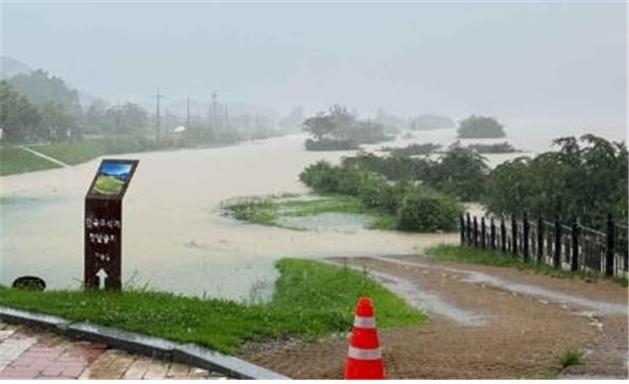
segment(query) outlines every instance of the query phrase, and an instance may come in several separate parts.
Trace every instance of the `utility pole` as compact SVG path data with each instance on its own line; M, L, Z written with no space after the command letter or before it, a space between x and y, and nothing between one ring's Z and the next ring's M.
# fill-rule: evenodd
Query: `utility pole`
M186 129L189 129L190 123L190 99L188 94L186 99L187 105L187 112L186 125Z
M224 125L227 130L229 120L228 113L227 105L225 103L224 108Z
M117 103L115 107L116 115L116 131L115 129L116 134L120 134L121 133L120 126L120 105Z
M160 98L164 96L157 90L157 92L155 96L156 98L156 142L159 142L160 136Z
M215 127L215 123L217 122L217 95L215 91L212 94L212 123Z

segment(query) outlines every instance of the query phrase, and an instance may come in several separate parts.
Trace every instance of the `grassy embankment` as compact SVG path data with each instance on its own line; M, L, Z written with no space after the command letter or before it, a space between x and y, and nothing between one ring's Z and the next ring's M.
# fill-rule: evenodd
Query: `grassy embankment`
M73 165L88 161L99 156L129 152L139 152L152 149L145 142L140 140L130 139L123 145L123 139L94 139L75 142L67 143L28 145L29 148L67 164ZM0 147L1 164L0 169L0 176L50 169L60 167L59 165L37 156L18 147Z
M300 229L284 225L279 221L283 217L297 217L312 216L325 213L366 214L372 219L369 229L395 230L395 215L383 213L368 207L356 196L330 195L311 200L291 200L284 197L260 197L246 198L233 203L228 203L223 206L231 216L237 219L265 225L274 226L297 230Z
M101 156L161 150L170 150L184 148L202 148L215 147L235 143L236 139L196 143L166 139L156 144L153 139L140 136L113 136L108 138L88 139L69 143L41 144L27 145L31 149L70 165L79 164ZM23 150L16 146L0 147L1 164L0 169L0 176L56 168L60 166L36 156Z
M4 176L12 174L59 168L59 165L44 159L26 151L18 147L0 147L0 176Z
M294 337L308 341L337 332L348 332L351 328L354 308L358 297L364 295L371 297L375 305L377 321L380 328L388 328L421 324L427 320L422 312L410 307L402 300L373 280L359 272L306 260L284 259L276 263L281 275L275 284L276 290L270 303L264 304L244 304L225 300L185 297L172 294L130 289L121 293L105 292L63 291L39 292L0 288L0 305L55 315L76 321L85 321L161 337L181 342L194 342L227 353L236 353L245 342L257 342Z
M604 277L583 271L572 271L556 269L551 266L544 264L538 264L533 257L529 262L525 262L519 257L498 251L461 246L449 245L440 245L427 250L426 255L440 260L493 266L500 267L508 267L520 270L530 270L536 273L549 275L555 277L580 278L590 281ZM615 277L610 280L627 287L628 281L626 277Z

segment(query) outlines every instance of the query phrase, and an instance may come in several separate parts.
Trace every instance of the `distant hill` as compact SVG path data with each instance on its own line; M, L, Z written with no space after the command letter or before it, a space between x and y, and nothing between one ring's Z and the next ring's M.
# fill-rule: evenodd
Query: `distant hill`
M9 80L10 78L20 74L27 74L33 71L34 69L23 63L17 60L7 56L0 56L1 68L1 74L3 80ZM81 90L77 90L80 104L85 106L89 105L99 99L92 95ZM73 86L67 82L66 83L70 88L77 89Z
M1 75L2 79L7 79L18 74L31 72L32 68L25 64L19 61L7 56L0 56L0 63Z

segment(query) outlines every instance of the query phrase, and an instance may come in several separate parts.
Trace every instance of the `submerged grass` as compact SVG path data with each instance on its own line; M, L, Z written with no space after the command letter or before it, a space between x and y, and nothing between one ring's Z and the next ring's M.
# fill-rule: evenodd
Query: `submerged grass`
M297 229L279 224L280 217L299 217L312 216L327 213L363 214L371 216L372 222L368 228L386 230L395 230L395 215L385 214L369 208L357 197L342 195L329 195L309 200L290 200L271 197L258 197L245 199L224 205L224 207L234 218L254 223L291 229Z
M539 273L557 277L580 278L589 281L603 277L584 271L570 271L557 269L545 264L539 264L532 258L530 262L525 262L519 257L493 250L462 246L448 245L440 245L426 250L426 255L440 260L461 262L473 264L479 264L500 267L509 267L521 270L530 270ZM608 280L613 281L623 286L627 286L627 278L621 277L616 277Z
M266 304L248 305L226 300L186 297L169 293L155 292L135 289L118 293L112 292L59 291L41 292L0 288L0 305L60 316L75 321L86 321L165 338L181 342L194 342L227 353L236 353L245 342L259 342L290 337L311 340L336 332L345 332L351 329L353 311L357 298L362 295L371 297L377 310L377 320L380 327L386 328L421 324L426 320L426 316L362 273L311 261L292 259L281 259L276 265L281 274L276 283L276 290L271 301Z

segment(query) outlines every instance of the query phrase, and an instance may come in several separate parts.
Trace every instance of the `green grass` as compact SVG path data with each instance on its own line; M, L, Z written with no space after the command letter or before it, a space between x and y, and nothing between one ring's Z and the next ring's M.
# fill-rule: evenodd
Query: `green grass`
M78 142L35 145L30 146L32 149L56 159L67 164L73 165L85 162L97 157L110 153L106 140L102 139L95 140L86 140Z
M118 195L124 186L124 182L112 176L100 175L96 180L93 188L94 192L104 195Z
M396 220L395 215L384 214L365 206L359 198L351 196L339 195L329 195L324 197L308 200L289 200L272 197L262 197L248 198L232 203L228 203L223 206L234 218L259 224L295 229L281 225L277 220L281 217L299 217L310 216L327 213L365 214L370 216L373 221L369 228L385 230L395 230Z
M165 138L157 144L152 137L147 137L140 135L121 135L101 138L92 138L68 143L40 144L27 145L31 149L70 165L79 164L101 156L161 150L170 150L182 148L206 148L223 146L235 143L237 140L194 141L176 140ZM2 159L0 167L0 176L60 167L58 165L24 151L15 146L0 147L0 155Z
M561 364L562 368L566 368L570 366L581 364L583 361L583 353L573 348L571 348L564 353L561 358Z
M226 300L193 298L164 293L136 290L125 291L121 293L105 292L61 291L38 292L5 288L0 288L0 305L55 315L76 321L86 321L165 338L181 342L194 342L227 353L236 353L245 342L257 342L294 337L304 340L312 340L332 333L349 331L357 298L362 295L370 296L374 303L379 328L388 328L423 324L427 319L423 313L409 306L402 300L373 280L359 272L305 260L283 259L276 263L280 273L272 301L267 304L247 305Z
M26 172L59 168L60 166L26 151L18 147L0 147L0 176L15 174Z
M521 270L530 270L542 274L558 277L581 278L587 281L591 281L603 277L584 271L569 271L557 269L545 264L538 264L533 259L529 262L525 262L519 257L514 257L513 255L499 251L464 246L446 245L440 245L426 250L426 256L432 257L440 260L447 261L461 262L473 264L479 264L500 267L506 267L515 268ZM620 277L616 277L609 280L627 287L627 278Z

